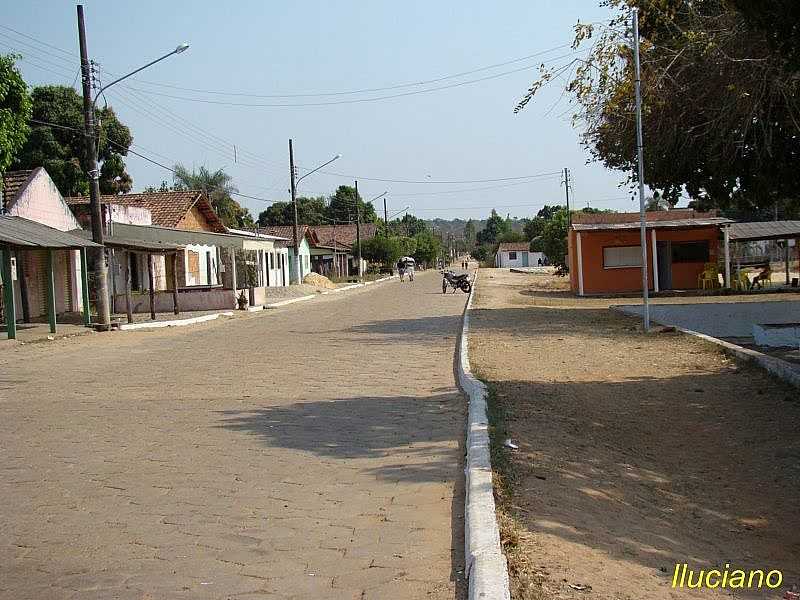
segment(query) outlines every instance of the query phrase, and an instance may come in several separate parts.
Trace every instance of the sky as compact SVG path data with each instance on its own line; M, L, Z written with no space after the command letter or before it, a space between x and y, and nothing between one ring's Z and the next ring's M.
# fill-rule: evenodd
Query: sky
M340 153L342 158L299 183L298 195L326 195L358 178L361 195L367 200L386 192L389 215L407 210L423 218L485 218L494 207L502 216L531 217L545 204L563 203L562 169L571 169L573 205L634 211L639 209L621 183L628 175L592 162L572 124L570 107L557 84L547 88L517 116L512 109L537 74L539 62L568 63L574 23L607 20L609 13L594 0L512 0L496 3L441 0L297 2L242 0L230 3L157 1L117 2L90 0L84 3L90 58L99 63L104 84L188 42L191 47L110 88L104 97L134 134L133 150L170 168L178 162L190 167L225 168L241 193L258 199L236 198L256 216L273 201L289 199L288 138L292 138L301 176ZM30 1L0 4L0 51L23 54L19 67L29 85L53 84L80 85L76 9L71 1ZM131 154L125 159L136 191L172 178L172 172Z

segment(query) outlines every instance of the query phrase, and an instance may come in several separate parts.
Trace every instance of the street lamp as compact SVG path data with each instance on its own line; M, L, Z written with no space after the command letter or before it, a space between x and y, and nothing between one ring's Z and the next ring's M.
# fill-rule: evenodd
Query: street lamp
M190 46L184 42L170 52L123 76L102 87L92 100L91 72L86 39L83 6L78 4L77 8L82 80L84 123L85 130L89 183L92 236L93 242L103 245L103 229L99 182L99 174L97 162L97 150L95 144L95 134L94 111L97 99L107 89L113 85L175 54L180 54ZM95 274L97 289L97 305L100 329L108 329L111 322L108 292L108 271L102 247L95 257L93 268Z
M293 242L295 253L295 279L294 283L298 284L302 283L302 279L300 255L300 242L298 218L298 210L296 192L298 183L303 179L316 172L335 161L341 158L341 154L337 154L331 159L306 173L306 174L296 179L292 140L289 139L291 198L293 206L294 219L293 234Z

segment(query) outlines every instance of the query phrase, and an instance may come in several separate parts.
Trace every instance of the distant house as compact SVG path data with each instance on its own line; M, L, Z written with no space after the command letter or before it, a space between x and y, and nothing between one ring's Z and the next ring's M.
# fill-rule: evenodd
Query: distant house
M3 176L3 189L0 201L0 213L23 218L65 232L79 228L78 222L45 169L40 167L32 170L6 172ZM27 321L43 318L47 313L46 302L47 288L45 276L46 270L47 250L41 249L20 250L15 258L18 284L15 288L17 318ZM74 249L53 250L55 290L55 306L57 314L78 313L83 309L82 287L83 275L79 250Z
M358 232L356 224L310 226L315 240L310 248L312 271L326 275L348 276L358 274L357 245ZM362 223L360 227L360 237L362 243L374 237L377 233L377 225L373 223ZM362 259L362 269L366 270L366 261Z
M530 242L518 242L508 243L506 242L499 244L495 257L495 266L499 268L522 267L526 267L541 266L545 259L544 253L530 251Z
M278 237L283 239L276 241L276 247L288 249L289 273L290 281L295 281L296 261L294 247L294 226L276 226L260 227L256 229L259 234L265 234ZM309 273L312 271L311 262L311 245L315 243L314 233L308 225L299 225L300 247L300 265L301 271L300 282Z
M640 213L622 213L574 214L568 237L568 258L572 290L579 295L633 292L642 291L642 251L640 241ZM648 287L656 291L674 289L694 289L698 287L698 279L707 262L717 264L719 253L720 226L732 221L718 216L716 212L697 212L690 209L676 209L668 211L646 212L646 247L648 270Z

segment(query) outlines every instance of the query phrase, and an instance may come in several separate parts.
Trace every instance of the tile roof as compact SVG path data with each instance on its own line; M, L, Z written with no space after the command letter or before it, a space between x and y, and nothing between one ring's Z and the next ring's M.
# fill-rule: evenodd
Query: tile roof
M314 233L317 239L317 246L324 247L346 247L351 248L356 244L357 236L357 226L354 224L339 225L309 226L310 230ZM377 233L377 225L373 223L361 223L360 228L361 242L373 238ZM335 231L335 241L334 238L334 229Z
M510 243L500 243L498 247L498 252L521 251L530 251L530 242L516 242Z
M115 195L101 195L101 203L106 204L116 204L126 206L137 206L149 209L152 217L152 224L161 227L175 228L192 207L196 206L201 212L215 231L221 233L227 231L224 225L215 212L205 195L201 191L192 190L188 191L151 192ZM89 204L89 197L73 197L65 199L70 206Z
M2 191L2 207L6 208L10 207L18 192L25 187L27 183L41 167L36 168L38 169L12 171L4 172L2 178L3 182Z
M571 220L573 224L615 224L639 222L640 218L640 212L620 213L591 213L573 212ZM692 209L674 209L666 211L649 211L645 213L646 217L646 222L669 221L685 220L690 219L705 219L717 217L717 211L699 212Z

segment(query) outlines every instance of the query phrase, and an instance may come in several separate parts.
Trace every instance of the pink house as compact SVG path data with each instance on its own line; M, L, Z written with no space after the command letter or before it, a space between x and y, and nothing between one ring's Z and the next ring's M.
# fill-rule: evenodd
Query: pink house
M0 200L0 213L24 218L65 232L81 228L79 224L45 169L40 167L32 170L7 172L3 174L3 188ZM47 288L45 279L47 255L47 250L31 250L21 251L15 261L20 285L15 286L16 306L16 317L26 321L43 319L47 314ZM81 261L79 250L60 250L54 252L55 305L57 314L78 313L83 310Z

